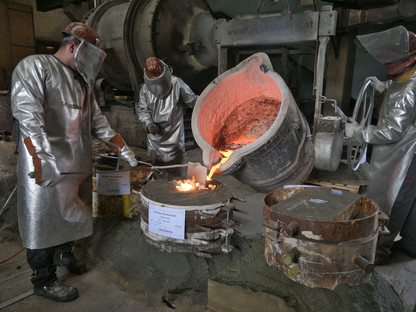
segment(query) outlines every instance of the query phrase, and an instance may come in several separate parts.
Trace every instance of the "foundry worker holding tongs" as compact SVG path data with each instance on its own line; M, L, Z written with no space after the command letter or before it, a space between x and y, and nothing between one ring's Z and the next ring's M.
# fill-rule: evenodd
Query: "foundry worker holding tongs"
M387 214L390 218L387 224L390 234L386 235L380 235L378 240L375 261L376 265L388 264L392 250L396 249L402 251L412 257L416 257L416 159L415 155L416 147L416 70L415 66L416 40L415 34L406 30L402 25L384 31L367 35L357 36L359 43L376 59L384 65L391 80L382 83L373 77L375 89L379 92L383 92L384 97L377 125L363 126L351 123L345 125L346 137L351 138L356 142L373 144L373 150L368 175L368 197L375 201L379 206L380 210ZM393 242L399 233L401 237L400 241Z
M93 229L92 206L92 176L88 174L60 174L66 172L90 172L92 168L92 140L91 135L117 146L120 157L133 166L138 165L135 156L120 136L110 126L106 118L101 112L93 94L94 81L105 58L105 52L99 48L100 38L92 28L82 23L70 23L63 32L64 38L58 51L53 55L35 55L27 57L18 64L13 72L11 100L13 116L18 120L20 128L20 148L18 156L18 213L19 229L24 245L27 249L27 260L33 272L30 279L34 285L34 293L56 301L70 301L78 298L78 290L59 281L56 275L56 265L65 266L71 273L80 274L86 271L86 265L75 259L71 249L74 241L91 235ZM27 175L34 172L34 179Z
M172 75L172 68L156 57L150 57L145 61L144 76L144 84L140 90L138 102L136 104L136 113L144 128L147 132L147 148L149 156L155 159L156 165L167 165L180 164L184 162L185 142L183 114L186 107L192 108L196 101L197 97L187 84L180 78ZM174 175L183 175L177 170L170 170L169 172Z

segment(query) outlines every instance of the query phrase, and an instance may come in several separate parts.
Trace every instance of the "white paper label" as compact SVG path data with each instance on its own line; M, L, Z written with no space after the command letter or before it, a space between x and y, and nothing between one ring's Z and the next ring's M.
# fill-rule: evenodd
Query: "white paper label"
M153 233L172 238L179 239L185 239L185 209L180 209L168 208L155 205L149 203L149 231Z
M130 172L128 171L123 172L122 170L118 172L104 173L97 173L96 176L97 193L101 195L111 195L109 196L118 195L125 195L130 194Z

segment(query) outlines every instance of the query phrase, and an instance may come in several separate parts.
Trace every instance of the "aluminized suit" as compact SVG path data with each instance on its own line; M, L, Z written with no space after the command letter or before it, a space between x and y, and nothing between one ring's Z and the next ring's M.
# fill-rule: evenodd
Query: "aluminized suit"
M352 138L359 143L365 143L374 144L368 175L368 197L377 202L381 210L389 215L406 175L416 150L416 73L414 68L403 77L394 81L390 80L385 83L386 88L384 92L384 97L377 126L372 126L357 128L354 132Z
M373 151L368 175L368 196L378 204L381 210L387 214L390 219L387 223L390 234L379 235L374 262L375 265L389 264L391 254L394 249L399 250L411 256L416 258L416 232L414 227L416 220L416 120L416 72L415 65L416 43L416 35L400 25L380 32L357 36L358 45L371 55L385 67L387 73L395 79L382 83L376 77L372 77L372 83L377 92L383 92L384 97L377 126L362 127L350 122L345 125L345 131L346 137L361 142L373 143Z
M18 161L18 205L19 227L24 246L30 249L41 249L86 237L92 234L93 227L91 207L92 197L92 186L91 175L64 175L55 187L38 186L33 179L28 177L29 172L33 172L36 164L41 164L43 171L58 169L60 172L91 171L91 135L106 141L122 138L111 127L97 105L92 89L87 86L81 76L52 55L34 55L26 58L19 63L13 72L12 103L12 111L20 126L20 147Z
M146 130L151 123L156 123L160 126L161 130L160 134L147 133L147 146L148 154L157 161L163 163L171 163L175 161L181 162L185 150L184 137L184 126L183 122L184 106L193 107L197 97L181 78L171 75L171 85L170 90L167 95L158 97L150 91L146 84L143 85L140 91L138 104L136 102L136 110L139 119Z

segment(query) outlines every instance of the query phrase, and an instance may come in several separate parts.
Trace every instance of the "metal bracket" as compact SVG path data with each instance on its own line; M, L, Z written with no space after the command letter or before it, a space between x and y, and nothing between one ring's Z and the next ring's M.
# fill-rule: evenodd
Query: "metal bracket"
M337 15L337 11L333 10L332 11L332 6L325 6L321 8L319 19L319 36L335 36L336 34Z
M379 223L378 230L379 234L387 235L391 233L390 232L386 226L385 224L391 219L384 213L385 212L379 211L378 214L378 219Z
M263 221L262 225L270 229L275 231L279 231L281 229L282 225L278 222L270 220L266 220L268 221Z

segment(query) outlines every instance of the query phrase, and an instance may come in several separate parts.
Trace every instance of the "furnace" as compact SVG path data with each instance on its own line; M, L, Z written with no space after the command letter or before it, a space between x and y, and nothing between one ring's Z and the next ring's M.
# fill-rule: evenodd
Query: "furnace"
M378 233L378 207L376 203L365 197L336 189L295 187L273 191L264 197L263 208L263 217L266 230L265 256L268 264L276 267L285 273L290 279L311 287L321 287L333 289L339 284L344 283L355 285L369 280L374 269L374 257Z
M164 251L173 252L188 252L203 255L211 253L228 253L231 249L230 241L232 233L234 204L231 202L233 197L231 191L225 184L212 180L207 187L185 191L181 191L177 187L181 183L170 182L163 180L154 180L143 186L141 192L141 228L148 243L153 245Z

